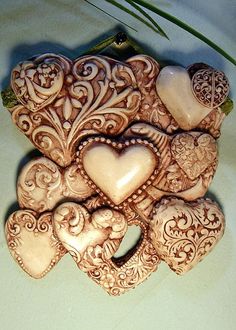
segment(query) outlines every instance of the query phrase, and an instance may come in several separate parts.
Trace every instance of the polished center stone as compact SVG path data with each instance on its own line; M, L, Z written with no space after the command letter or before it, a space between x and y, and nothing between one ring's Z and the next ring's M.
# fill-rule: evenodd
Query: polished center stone
M149 179L155 169L157 160L153 152L148 148L142 145L137 144L132 146L126 147L120 152L112 147L102 143L94 143L84 152L83 161L83 165L86 172L90 178L100 189L103 193L107 195L112 202L117 205L121 203L131 195Z

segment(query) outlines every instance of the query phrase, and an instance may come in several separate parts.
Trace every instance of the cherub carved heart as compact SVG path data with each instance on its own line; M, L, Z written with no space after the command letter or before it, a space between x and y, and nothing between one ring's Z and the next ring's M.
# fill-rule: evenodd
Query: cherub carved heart
M79 167L82 168L81 174L88 178L90 184L93 188L98 187L103 196L104 194L114 205L119 205L131 196L142 193L142 190L149 185L155 177L155 170L158 166L157 149L147 141L141 139L137 140L134 139L123 142L116 142L109 139L102 138L96 137L98 138L92 138L84 142L79 148L78 157Z
M150 222L150 228L149 235L158 254L169 266L174 271L178 274L183 274L191 269L207 255L211 251L222 236L224 232L225 221L222 212L217 204L208 199L200 199L190 203L173 197L174 198L165 198L159 203L155 207L152 218Z
M115 135L121 133L135 116L139 108L141 96L136 87L137 83L132 70L128 65L102 56L84 56L72 62L65 57L53 54L46 54L31 61L21 63L13 70L11 84L13 89L20 104L10 109L13 120L20 129L42 153L63 167L67 166L72 162L77 144L85 135L101 133Z
M171 147L171 151L177 162L181 168L182 168L189 178L193 180L198 177L201 173L205 171L207 167L217 160L217 146L215 140L208 134L195 133L191 133L191 135L187 133L183 133L178 135L172 140Z
M23 270L36 279L43 277L56 265L66 252L63 246L54 235L51 220L51 213L45 213L37 219L36 217L36 213L30 210L19 210L12 214L7 221L5 229L7 242L10 251L13 257Z
M123 214L109 208L102 208L94 212L90 215L86 208L77 203L67 202L69 203L64 203L57 207L53 214L53 222L55 230L59 239L75 260L79 268L86 272L94 269L98 267L106 260L110 259L118 249L127 229L127 223Z

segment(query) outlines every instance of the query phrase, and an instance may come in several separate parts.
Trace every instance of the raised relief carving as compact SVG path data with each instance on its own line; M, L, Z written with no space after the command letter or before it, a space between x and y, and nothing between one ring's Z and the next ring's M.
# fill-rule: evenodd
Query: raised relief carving
M194 132L182 133L174 135L167 135L154 127L143 123L139 123L132 126L123 134L128 137L141 137L152 143L157 149L159 157L159 167L155 178L151 184L146 190L146 193L153 195L153 199L157 200L164 196L173 194L186 199L192 200L203 196L209 187L215 171L217 163L217 147L216 142L211 135L199 132Z
M129 202L138 197L155 178L158 165L158 153L156 148L146 140L136 139L127 140L122 142L109 140L103 137L97 137L86 140L80 147L77 154L79 167L81 173L89 183L91 187L106 199L108 203L118 205L128 199Z
M18 178L17 187L17 191L18 201L21 208L28 208L38 212L42 212L53 209L58 203L68 199L78 201L84 200L95 193L86 183L82 176L79 173L77 164L73 164L65 169L61 168L50 160L44 157L40 157L27 163L22 170Z
M35 212L28 210L20 210L13 213L9 218L6 224L5 230L7 243L10 251L13 257L20 267L31 276L37 279L46 275L58 262L64 255L66 251L60 241L58 240L53 231L51 213L49 212L43 214L38 218Z
M44 54L30 61L20 63L12 72L11 85L19 104L10 109L13 121L45 156L32 160L24 167L18 179L17 190L19 204L22 209L12 214L6 224L6 236L10 251L17 262L31 276L39 278L45 275L67 251L72 256L79 268L111 295L119 295L140 284L157 269L162 259L178 274L185 273L205 257L224 234L224 217L218 205L207 199L198 199L204 196L213 178L217 164L217 147L215 139L219 137L221 125L225 116L220 107L227 97L229 90L228 81L224 74L202 63L195 64L187 68L168 66L162 69L154 59L145 55L138 55L130 58L124 63L102 56L84 56L72 61L63 56L54 54ZM136 245L122 257L114 257L130 225L140 226L142 234Z
M84 206L73 203L63 203L54 211L53 218L57 234L62 243L72 256L79 268L88 274L88 276L101 286L111 295L119 295L140 284L156 270L160 260L152 244L148 239L147 232L148 225L143 222L135 212L129 210L124 214L110 208L104 207L89 212ZM112 258L119 246L126 232L128 225L135 225L140 226L142 233L142 237L133 250L124 256L117 259Z
M97 56L84 56L73 62L62 57L52 54L38 57L33 62L23 62L14 69L12 75L12 87L19 101L23 106L19 105L11 109L12 117L17 126L25 133L39 150L61 166L67 166L72 162L76 146L82 138L88 135L102 133L116 135L122 132L129 123L135 116L139 107L141 96L133 73L129 66L108 58ZM67 66L58 63L67 61Z
M95 211L91 215L85 207L79 204L69 202L62 204L55 209L53 216L54 227L58 237L64 246L69 252L81 270L86 272L100 267L103 262L111 258L118 249L127 229L127 223L123 214L115 210L105 207Z
M229 93L229 85L228 80L224 73L210 67L202 69L196 71L192 78L192 85L191 83L193 93L197 100L202 104L207 107L211 109L219 107L226 99Z
M207 255L213 248L223 235L225 226L224 215L217 204L208 199L200 199L190 203L187 203L182 200L175 198L164 198L161 202L156 204L153 210L153 214L150 223L150 229L149 234L159 256L168 264L170 268L178 274L183 274L191 269Z

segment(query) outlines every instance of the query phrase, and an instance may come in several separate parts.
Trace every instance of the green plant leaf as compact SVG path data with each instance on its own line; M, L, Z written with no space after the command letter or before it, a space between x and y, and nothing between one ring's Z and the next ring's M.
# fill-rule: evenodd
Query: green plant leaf
M152 17L139 6L135 4L132 0L124 0L132 6L137 10L151 22L157 29L162 36L168 39L169 39L167 35L164 31L156 22Z
M227 116L233 109L234 105L233 100L228 97L224 103L220 106L221 111Z
M128 27L136 32L137 32L137 30L131 26L122 21L109 13L99 7L87 0L85 0L87 3L99 10L107 15L112 18L124 25Z
M141 17L139 16L135 13L119 3L117 1L113 0L104 0L107 2L115 6L123 11L127 13L135 18L140 21L155 32L162 36L163 36L163 32L156 28L151 24L147 21Z
M5 89L6 90L1 91L1 95L3 103L3 106L7 108L11 108L18 104L17 98L16 97L12 89L10 88L12 87L9 87Z
M116 36L111 36L97 44L93 47L83 53L81 56L86 55L91 55L96 54L103 50L105 48L112 44L116 39Z
M235 59L220 47L205 36L184 22L175 17L160 9L154 5L146 1L142 0L129 0L147 9L169 21L180 27L186 31L193 35L202 41L215 50L220 54L223 56L233 64L236 65L236 59Z

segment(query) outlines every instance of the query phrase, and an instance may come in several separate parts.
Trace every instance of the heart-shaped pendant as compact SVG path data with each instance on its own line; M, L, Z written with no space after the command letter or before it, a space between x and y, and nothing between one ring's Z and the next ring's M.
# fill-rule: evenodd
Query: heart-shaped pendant
M63 246L58 240L53 231L51 217L51 213L44 213L38 218L36 218L36 213L30 210L19 210L12 214L7 221L5 229L7 243L10 251L13 257L23 270L36 279L43 277L53 268L64 255L66 251Z
M95 137L87 140L82 143L77 154L77 160L81 169L81 174L89 181L87 182L111 203L109 204L119 205L129 198L130 201L140 195L145 188L155 179L156 171L158 164L158 151L152 144L145 140L137 139L127 140L124 142L117 142L101 137Z
M129 65L101 56L84 56L72 62L64 57L53 54L46 54L31 61L21 63L13 70L11 84L20 105L10 109L13 120L20 129L42 153L63 167L67 166L72 162L77 144L86 135L101 133L115 135L121 133L135 116L139 108L141 97L140 92L136 89L137 83L134 75Z
M224 215L217 204L208 199L200 199L190 203L173 197L174 198L165 198L155 206L150 224L150 228L149 235L156 250L159 256L168 264L170 268L178 274L183 274L191 269L207 255L214 247L223 235L225 226Z
M67 199L73 200L79 202L91 196L94 192L90 186L85 181L78 171L78 164L72 164L65 169L61 168L52 161L44 157L39 157L28 162L23 168L18 178L17 187L17 191L18 201L21 208L27 208L39 212L51 210L59 203Z
M115 210L105 207L95 211L91 215L84 206L71 202L64 203L57 207L53 213L53 223L55 231L63 246L67 249L74 259L80 269L86 272L94 269L100 266L105 261L111 258L118 249L127 229L127 222L123 214Z

